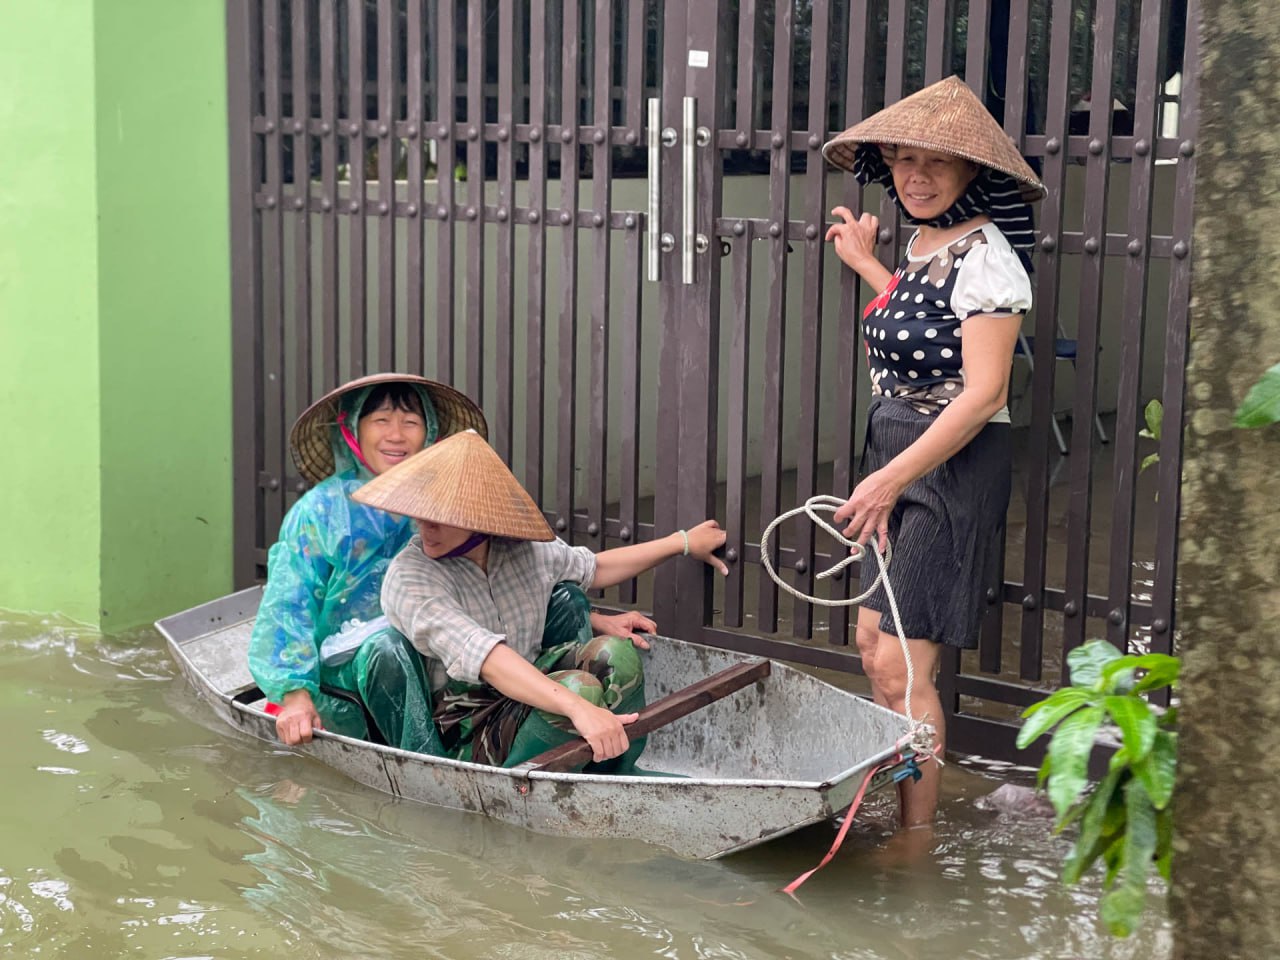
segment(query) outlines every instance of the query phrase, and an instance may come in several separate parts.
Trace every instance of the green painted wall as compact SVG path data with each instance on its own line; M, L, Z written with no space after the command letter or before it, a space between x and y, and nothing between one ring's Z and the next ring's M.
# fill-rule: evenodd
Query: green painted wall
M0 520L8 549L0 554L0 607L58 612L114 630L124 629L231 589L230 331L223 0L61 0L7 6L0 43L0 263L0 436L6 469L0 492Z
M99 494L97 238L94 160L93 7L91 0L63 0L57 3L5 4L0 33L0 215L0 446L4 468L0 486L0 607L59 611L81 620L94 620L99 606Z
M102 626L109 631L194 605L231 590L231 365L224 0L98 0L96 7L97 176L99 220L99 278L102 486Z

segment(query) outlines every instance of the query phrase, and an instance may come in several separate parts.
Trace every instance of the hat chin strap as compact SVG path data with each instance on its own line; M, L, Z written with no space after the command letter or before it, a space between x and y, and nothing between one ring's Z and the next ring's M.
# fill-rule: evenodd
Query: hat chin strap
M363 465L372 475L376 473L363 455L356 437L347 425L347 416L345 411L340 411L337 420L340 433L346 443L359 463Z
M463 556L489 540L490 535L477 532L472 534L469 538L457 547L442 556L438 559L449 559Z

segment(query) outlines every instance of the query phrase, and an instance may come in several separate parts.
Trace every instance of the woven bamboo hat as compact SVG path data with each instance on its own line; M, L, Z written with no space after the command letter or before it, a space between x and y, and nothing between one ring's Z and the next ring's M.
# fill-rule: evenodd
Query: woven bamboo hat
M862 143L908 146L951 154L1007 174L1019 183L1022 199L1030 204L1044 197L1045 188L1012 141L977 97L959 77L953 76L929 86L859 122L824 145L823 154L827 161L845 170L854 172L856 150Z
M333 434L343 398L384 383L400 383L417 385L433 405L437 427L436 440L463 430L472 429L487 437L487 423L481 410L465 395L449 386L415 375L396 373L381 373L358 378L331 391L309 406L296 420L289 435L293 459L304 479L314 485L335 472L335 460L332 447Z
M469 429L433 444L360 487L352 496L355 501L396 514L486 534L520 540L551 541L555 537L537 505L482 435Z

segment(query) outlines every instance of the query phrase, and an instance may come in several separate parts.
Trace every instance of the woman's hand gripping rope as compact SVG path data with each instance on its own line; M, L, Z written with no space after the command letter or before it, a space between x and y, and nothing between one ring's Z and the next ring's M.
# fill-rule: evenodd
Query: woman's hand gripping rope
M830 607L848 606L862 603L883 583L906 665L907 679L905 698L905 714L910 726L909 738L912 749L920 756L941 761L935 754L936 730L926 717L918 720L912 714L911 699L914 682L914 666L902 628L895 595L888 578L888 567L892 557L891 545L887 542L883 554L874 540L865 546L846 537L817 513L821 511L834 513L847 502L831 495L820 495L811 498L802 505L775 518L766 528L761 537L760 552L762 564L769 575L785 592L812 604ZM815 580L828 579L853 563L864 559L869 548L878 563L878 572L870 587L855 597L831 600L816 597L803 593L780 578L773 565L769 548L769 537L782 522L803 513L816 525L849 550L849 555L826 570L816 574Z

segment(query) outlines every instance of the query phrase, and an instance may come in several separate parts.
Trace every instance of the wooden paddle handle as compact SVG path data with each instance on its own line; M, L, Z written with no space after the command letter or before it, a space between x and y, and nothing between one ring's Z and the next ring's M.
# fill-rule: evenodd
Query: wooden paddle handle
M750 684L768 677L771 671L771 662L766 659L753 659L727 668L668 695L643 708L636 721L625 726L628 737L634 740L714 702ZM581 737L546 751L521 765L519 769L535 769L545 771L565 771L580 767L592 760L593 752L591 746Z

